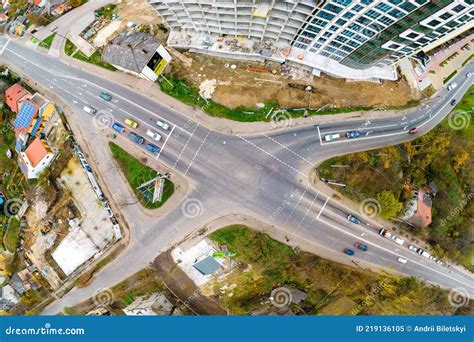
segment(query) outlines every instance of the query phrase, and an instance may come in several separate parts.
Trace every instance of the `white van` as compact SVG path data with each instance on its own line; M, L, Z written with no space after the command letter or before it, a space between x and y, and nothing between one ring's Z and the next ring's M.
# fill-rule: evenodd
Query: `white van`
M448 91L450 91L456 88L457 87L457 83L451 83L447 88Z
M95 115L97 111L95 111L97 110L93 108L88 106L84 106L83 109L85 112L91 115Z
M407 263L407 259L405 259L401 257L400 257L396 260L399 262L405 264Z
M166 123L162 121L158 120L156 121L156 125L160 127L165 130L168 130L169 128L169 124Z
M329 141L335 140L340 138L340 134L336 133L334 134L329 134L325 135L324 139L325 139L326 142L331 142Z
M161 136L161 135L157 133L150 130L147 130L146 135L156 141L160 141L162 137Z

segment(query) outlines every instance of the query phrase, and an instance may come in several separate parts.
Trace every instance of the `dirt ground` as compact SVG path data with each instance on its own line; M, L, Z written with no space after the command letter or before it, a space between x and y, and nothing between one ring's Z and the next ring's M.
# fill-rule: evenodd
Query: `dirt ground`
M281 108L361 107L384 106L402 106L415 99L418 95L403 78L397 81L385 81L380 84L369 82L347 82L343 79L335 78L323 74L312 79L308 73L301 73L293 77L289 75L281 75L281 65L273 63L266 66L262 63L256 62L241 62L217 58L195 53L186 52L185 55L194 60L190 68L178 63L173 64L172 74L177 78L184 78L198 87L203 81L215 79L217 83L212 98L216 101L230 108L245 107L254 108L258 104L277 99ZM247 67L266 69L268 72L247 71ZM311 86L311 91L305 91L306 86ZM276 70L276 74L272 74L271 70ZM235 65L235 70L231 67Z

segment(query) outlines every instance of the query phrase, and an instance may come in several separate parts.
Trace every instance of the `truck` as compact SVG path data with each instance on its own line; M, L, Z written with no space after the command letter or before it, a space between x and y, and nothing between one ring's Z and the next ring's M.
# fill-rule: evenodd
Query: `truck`
M385 229L383 228L381 228L379 232L379 236L380 235L386 238L391 240L400 245L402 245L404 244L404 240L392 234Z
M114 123L112 126L113 129L119 133L124 133L125 131L125 130L124 126L121 125L117 123Z
M138 144L143 144L145 140L144 138L133 132L129 132L128 134L128 138Z
M90 115L92 115L92 116L96 114L97 110L95 108L91 107L90 107L86 105L86 106L83 107L83 110Z
M425 257L426 258L430 259L431 255L423 249L421 248L419 248L417 252L419 254Z

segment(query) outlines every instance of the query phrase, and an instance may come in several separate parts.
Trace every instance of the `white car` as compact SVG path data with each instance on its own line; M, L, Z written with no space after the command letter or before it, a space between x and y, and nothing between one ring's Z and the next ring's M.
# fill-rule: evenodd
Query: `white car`
M398 257L397 261L403 264L406 264L407 263L407 259L401 258L403 257Z
M59 26L55 25L51 27L50 30L52 32L53 32L57 31L58 27Z
M168 126L170 125L162 121L158 120L156 122L156 125L160 127L165 130L168 130L170 126Z
M409 245L408 248L412 251L417 252L419 248L417 246L413 245Z
M467 78L469 78L474 74L472 72L468 72L466 75Z
M447 88L448 91L450 91L456 88L457 87L457 83L451 83Z
M335 140L340 138L340 134L336 133L337 134L329 134L325 135L324 139L325 139L326 142L331 142L329 141Z
M157 133L150 130L147 130L146 135L156 141L160 141L162 137L161 136L161 135Z

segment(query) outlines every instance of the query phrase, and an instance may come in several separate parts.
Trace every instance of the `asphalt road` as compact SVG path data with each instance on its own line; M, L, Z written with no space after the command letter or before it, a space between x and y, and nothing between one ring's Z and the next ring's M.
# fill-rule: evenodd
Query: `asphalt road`
M357 225L349 222L346 215L352 212L308 183L308 171L317 163L332 156L397 144L415 137L407 133L411 127L418 127L418 136L430 130L451 111L450 99L459 100L473 82L465 77L467 70L474 71L472 61L453 81L459 85L454 91L441 90L431 99L405 117L396 117L366 121L344 122L277 131L273 133L248 136L229 136L211 130L166 106L131 90L66 64L57 59L12 42L5 47L3 38L1 62L19 68L44 87L48 87L74 109L75 118L80 124L82 134L86 137L106 186L114 191L114 199L120 203L127 203L125 185L118 176L105 143L112 132L108 127L113 121L122 123L128 116L139 123L136 133L146 138L145 132L150 128L164 137L157 144L163 149L159 155L146 154L150 158L156 158L187 178L191 185L187 198L182 204L164 216L152 219L140 211L137 204L123 204L122 213L131 227L131 242L122 254L102 270L88 287L81 289L76 288L48 307L42 314L55 314L66 306L71 306L94 295L98 291L111 286L144 267L159 254L204 224L225 214L244 213L259 218L291 236L297 236L313 244L317 254L330 259L352 261L395 270L403 274L416 276L432 283L474 294L473 275L457 267L448 269L409 250L406 245L401 246L378 235L379 226L358 213L353 213L362 218L361 224ZM337 132L344 133L353 130L364 132L359 138L349 140L344 138L331 142L323 142L325 134ZM357 241L368 245L368 252L357 252L352 258L341 253L344 248L352 246ZM171 124L170 131L161 130L154 123L158 118ZM94 118L82 110L84 104L98 109L98 113ZM112 95L112 101L106 102L97 96L103 90ZM400 256L408 260L405 265L396 261ZM130 149L145 149L130 142Z

